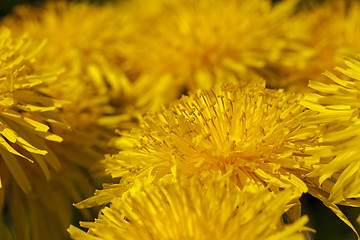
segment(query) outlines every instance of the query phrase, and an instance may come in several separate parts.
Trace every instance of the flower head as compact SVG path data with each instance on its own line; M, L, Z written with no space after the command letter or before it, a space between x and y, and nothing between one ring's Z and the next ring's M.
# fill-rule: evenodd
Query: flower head
M337 66L342 66L344 56L349 57L355 57L360 50L358 42L360 41L360 18L359 14L360 9L360 5L359 1L353 0L347 1L324 1L324 3L314 4L310 7L305 7L300 10L293 19L294 28L298 28L304 35L303 43L315 50L310 54L304 66L298 70L292 69L288 72L286 77L271 78L271 87L287 87L297 91L312 91L307 86L309 80L317 79L319 81L331 83L327 77L319 77L325 69L332 69Z
M24 73L24 81L35 82L36 88L41 94L34 92L29 93L22 91L17 94L34 105L25 106L30 109L34 108L37 113L29 117L24 106L18 110L25 115L25 124L29 124L47 138L57 140L54 136L46 133L47 129L45 125L48 118L53 126L56 122L52 118L50 105L45 108L39 108L46 103L47 96L64 100L62 110L57 112L57 117L71 124L71 130L55 127L50 129L63 137L64 141L60 144L53 144L49 143L45 146L39 145L41 141L36 142L36 146L42 149L43 161L39 156L33 160L39 163L31 165L21 166L29 171L36 166L41 168L46 173L46 178L36 169L27 174L28 178L24 178L21 169L16 169L18 160L14 161L10 158L6 158L10 163L16 181L20 181L29 194L25 195L16 188L11 180L5 182L10 192L5 194L5 200L0 204L1 209L9 209L14 215L10 216L9 225L10 230L15 237L21 239L65 239L66 229L73 219L74 210L72 203L77 202L94 192L94 185L89 172L93 170L93 166L108 151L107 143L114 134L109 130L97 125L98 120L102 115L113 112L114 107L110 104L124 89L122 83L127 86L127 79L117 65L120 60L117 54L118 44L122 31L118 31L118 23L115 19L114 7L107 5L101 7L87 3L79 3L59 1L45 3L41 7L21 6L16 7L13 15L5 17L2 23L12 29L15 36L20 36L25 32L35 45L43 47L46 40L46 48L40 53L33 51L31 57L23 60L32 64L24 69L20 64L18 69ZM40 71L46 71L50 69L56 69L56 77L46 75L42 76ZM18 59L13 57L14 65L22 62L21 55ZM42 77L25 76L32 71ZM17 210L16 205L24 203L23 210ZM35 138L35 134L29 133L27 138ZM89 220L90 212L83 212ZM34 86L29 84L23 86L29 89ZM30 157L22 152L16 148L23 156ZM13 49L21 48L19 43ZM32 192L27 186L33 185ZM37 119L45 124L37 124ZM102 166L95 166L95 171ZM7 130L3 132L11 136ZM24 130L23 135L29 132ZM53 104L58 103L52 99ZM39 115L44 112L44 116Z
M61 158L91 170L94 163L103 158L104 154L110 151L107 144L114 135L109 122L105 123L106 127L99 126L98 122L103 115L112 114L117 107L119 112L125 111L126 94L130 91L130 84L119 66L122 60L118 52L122 45L121 41L126 32L121 15L117 14L115 5L109 4L99 5L82 2L51 1L36 7L32 6L20 5L16 7L13 14L8 16L3 20L3 24L11 27L18 35L26 31L34 42L40 42L46 39L47 43L46 49L33 65L34 69L54 68L60 70L59 76L55 79L46 80L46 86L41 89L43 93L59 99L66 100L62 111L57 114L71 126L71 131L61 131L57 132L65 139L61 145L50 145L57 156L61 156ZM118 98L123 99L116 104ZM94 168L101 168L101 166L95 166Z
M305 99L302 104L318 112L318 115L307 120L311 123L315 122L325 124L327 129L324 135L324 142L333 146L332 151L321 153L326 157L326 161L322 161L322 166L312 173L313 176L320 176L320 184L330 178L335 182L330 194L329 199L334 202L351 201L351 199L358 199L360 196L360 191L358 187L360 179L360 160L359 156L360 152L358 148L360 125L359 106L360 84L360 62L352 58L347 58L344 62L347 68L343 68L339 67L335 68L341 76L337 76L333 73L327 70L324 74L333 83L323 83L316 81L310 81L309 86L317 92L313 94L307 94Z
M117 14L115 4L96 5L85 2L50 1L36 7L23 5L17 6L12 15L8 16L3 20L3 24L11 27L17 35L25 31L34 42L40 42L46 39L47 43L46 49L33 65L34 69L55 68L61 70L58 78L46 81L46 86L40 90L50 96L60 99L66 100L63 110L57 114L71 126L71 131L62 131L58 133L65 139L61 145L51 145L57 156L61 156L61 158L92 171L97 171L102 165L94 166L96 162L103 158L104 154L109 152L108 141L115 135L112 128L112 121L102 121L103 126L99 126L99 120L107 114L112 115L116 108L118 113L127 112L127 106L131 101L128 96L132 86L122 71L119 65L122 61L119 52L123 38L127 31L121 15Z
M204 184L197 178L186 181L178 181L171 183L143 184L137 183L130 192L121 198L117 198L110 206L102 209L98 219L93 222L82 222L81 226L89 228L88 234L72 226L68 230L73 239L128 239L160 239L241 239L306 239L301 232L306 230L305 224L308 217L302 218L290 225L284 225L281 221L282 214L291 207L291 202L295 197L289 190L276 195L266 190L254 194L240 189L227 177L221 177L217 176Z
M50 71L35 66L41 54L45 49L45 42L39 45L36 41L32 41L27 34L16 38L8 28L0 27L0 50L1 54L0 65L0 175L1 182L0 195L0 229L2 238L31 239L64 239L65 230L72 220L73 209L70 204L75 201L80 201L84 196L93 192L93 188L89 183L88 176L74 165L59 157L55 154L51 143L57 147L63 138L53 133L69 128L61 119L59 115L63 102L44 94L44 90L49 82L56 81L58 75L57 71ZM81 186L81 191L75 189ZM88 216L89 212L83 212Z
M58 160L44 142L51 141L61 142L62 138L56 135L50 131L50 127L55 125L62 126L61 122L56 117L55 112L62 106L62 102L41 93L41 84L46 81L57 77L55 73L35 71L33 69L33 65L36 60L39 53L43 50L44 44L37 47L30 42L26 35L18 39L13 37L9 29L2 27L0 30L0 49L2 57L0 61L0 145L1 163L7 170L17 183L22 190L26 193L31 191L31 181L27 175L26 171L34 166L40 169L48 180L50 177L50 169L59 170L60 164ZM0 174L3 186L7 184L9 180L2 177L8 174Z
M250 186L254 192L267 187L276 192L289 188L294 188L300 192L307 192L308 188L315 187L316 180L306 178L307 174L314 170L314 165L321 160L314 153L319 146L321 138L321 129L316 125L303 125L301 120L314 114L297 103L302 96L285 93L281 90L271 90L259 85L244 87L231 84L226 85L218 85L210 90L203 90L189 96L185 96L165 110L145 116L143 128L135 129L129 134L125 132L118 141L120 152L112 156L107 156L106 161L107 170L114 178L121 177L120 184L98 192L95 196L77 205L81 207L95 205L111 199L111 196L121 195L137 179L151 182L168 179L171 173L171 167L175 165L182 169L185 175L189 178L199 176L204 179L211 178L214 172L219 171L231 175L231 179L241 188Z
M82 2L49 1L40 7L21 5L16 7L13 14L6 17L3 23L13 29L16 34L21 34L26 31L34 41L41 41L47 39L47 49L33 67L57 67L63 70L62 74L45 89L46 93L57 98L70 101L64 107L63 117L76 128L84 128L94 125L103 114L110 114L113 110L110 103L114 102L122 93L128 91L129 83L118 65L122 62L118 52L122 45L121 40L126 31L125 25L122 25L121 15L117 14L114 6L110 4L99 5Z
M135 0L125 2L118 8L127 18L134 30L125 41L125 46L122 50L124 59L123 67L134 82L134 93L142 96L134 103L140 108L148 105L152 106L151 110L156 109L156 105L175 99L184 91L205 88L209 89L215 82L237 82L242 81L246 83L250 76L266 76L270 70L276 66L284 67L302 65L298 61L303 61L306 57L302 55L303 49L299 41L299 36L292 31L288 24L298 1L289 0L273 5L271 0L240 1L236 0L223 1L211 0L201 0L197 1L187 0L165 0L145 1Z
M108 171L115 177L121 177L124 182L129 178L152 175L156 178L161 178L170 173L170 166L175 163L180 166L189 177L199 174L205 178L214 171L219 170L224 173L233 172L233 180L242 188L251 183L258 187L271 186L275 191L295 185L301 192L307 192L307 185L300 179L312 170L312 166L318 159L312 154L317 144L320 129L316 126L303 126L300 121L307 115L312 115L298 104L300 97L296 95L287 94L280 90L268 90L260 86L242 87L231 85L218 85L210 90L204 90L190 96L185 96L167 110L153 114L148 114L144 120L144 127L121 139L122 142L127 140L132 146L107 159Z

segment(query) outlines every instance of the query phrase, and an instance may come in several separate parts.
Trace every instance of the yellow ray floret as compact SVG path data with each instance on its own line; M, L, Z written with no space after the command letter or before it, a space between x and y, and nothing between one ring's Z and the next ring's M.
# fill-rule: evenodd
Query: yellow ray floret
M270 240L291 239L298 240L307 238L300 232L308 229L303 225L307 222L307 216L303 217L291 225L284 225L280 220L283 213L292 206L291 201L297 197L290 191L286 191L277 195L266 190L254 194L249 192L245 189L241 190L227 177L218 175L204 184L197 178L186 181L177 181L172 183L142 184L138 183L124 196L113 201L110 206L103 209L95 222L84 222L80 224L90 230L86 233L72 226L68 230L72 238L76 240L125 239L129 240L142 239L198 239L255 239Z
M322 183L327 179L331 177L335 184L331 191L329 198L335 202L339 202L354 198L358 199L360 196L359 183L360 185L360 161L358 144L360 140L360 120L359 113L360 105L359 101L360 87L360 62L352 58L347 58L344 62L347 68L334 68L338 71L337 75L329 71L327 71L323 74L333 82L326 84L311 80L309 86L318 92L315 94L307 94L305 99L302 104L317 111L319 114L315 117L309 119L308 121L322 123L327 125L327 130L324 136L324 142L334 146L331 152L324 152L323 154L328 157L328 160L322 162L322 167L312 174L314 176L320 176L320 183Z
M43 82L56 79L56 73L45 73L33 70L33 65L41 51L43 50L44 44L36 45L32 45L27 36L13 39L9 29L2 27L0 30L0 50L1 54L0 65L0 150L1 158L0 162L4 164L24 192L27 193L31 190L31 184L26 174L26 164L37 165L49 180L50 176L50 168L57 170L61 167L58 160L45 144L45 140L60 142L63 141L61 137L51 133L50 126L59 123L54 116L53 113L62 106L62 102L58 101L43 94L39 91ZM4 185L5 179L2 179L2 184Z

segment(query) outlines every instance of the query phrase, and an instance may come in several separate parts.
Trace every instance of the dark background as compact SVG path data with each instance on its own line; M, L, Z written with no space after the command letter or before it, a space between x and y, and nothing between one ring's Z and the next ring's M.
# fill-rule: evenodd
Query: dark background
M318 240L355 240L356 236L351 230L328 209L318 200L314 198L308 194L304 194L301 200L303 208L303 213L308 215L312 221L308 224L317 230L317 233L311 238ZM40 4L46 0L0 0L0 17L10 13L14 5L21 4L29 4L36 5ZM348 207L341 206L341 208L360 233L360 226L356 223L356 219L360 213L360 209ZM315 2L322 2L325 0L302 0L302 3ZM90 0L90 2L95 2L100 3L107 2L113 0ZM273 2L277 2L282 0L273 0ZM328 0L333 1L335 0Z
M9 13L13 7L14 6L18 4L34 4L32 5L40 4L46 0L0 0L0 16L3 16ZM99 3L110 1L112 0L88 0L91 2L101 2ZM81 0L67 0L75 2L77 1L79 2Z

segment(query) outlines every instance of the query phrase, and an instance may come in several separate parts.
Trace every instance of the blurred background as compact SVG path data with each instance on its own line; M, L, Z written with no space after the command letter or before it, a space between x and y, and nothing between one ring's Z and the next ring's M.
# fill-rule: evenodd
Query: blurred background
M0 0L0 16L3 16L9 13L14 6L20 4L30 4L35 5L40 4L47 0ZM95 2L100 3L109 1L113 1L111 0L90 0L87 2ZM74 2L78 1L78 2L82 0L67 0L70 1L74 1Z
M301 199L303 207L303 213L308 215L311 220L309 226L317 230L316 234L311 234L311 239L322 240L353 240L357 239L356 236L349 227L340 220L326 207L318 200L306 193ZM19 4L27 4L38 5L47 0L0 0L0 17L4 16L11 13L11 9L15 6ZM360 233L360 226L356 221L357 215L359 217L360 209L348 207L340 206L340 208L347 216L357 229ZM326 0L302 0L301 2L302 4L311 3L318 3L320 4ZM90 0L90 2L99 3L107 2L113 0ZM274 4L275 3L282 0L273 0ZM335 0L328 0L331 1L337 1Z

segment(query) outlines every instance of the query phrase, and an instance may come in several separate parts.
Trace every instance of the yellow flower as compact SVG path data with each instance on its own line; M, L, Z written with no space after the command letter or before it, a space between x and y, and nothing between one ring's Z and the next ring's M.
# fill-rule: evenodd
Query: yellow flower
M47 1L42 7L34 7L22 5L16 7L13 14L6 17L3 23L13 29L16 34L27 32L34 41L40 41L47 39L47 49L34 67L58 67L64 69L63 73L44 90L48 94L59 99L69 100L69 104L64 105L63 117L77 129L86 128L95 124L102 115L111 113L115 110L111 107L111 103L121 105L123 101L116 102L118 98L122 96L122 92L129 92L130 84L119 66L122 60L118 52L122 46L121 41L126 32L125 24L122 24L122 16L118 14L115 7L111 4L98 5L85 2Z
M271 87L288 87L295 91L312 91L307 86L309 79L316 79L320 81L331 83L326 77L318 77L326 69L332 69L336 66L341 66L343 63L343 56L354 57L360 50L359 44L360 38L360 18L359 14L360 9L360 5L359 1L353 0L347 1L325 1L321 4L313 4L313 6L301 9L294 19L294 27L304 34L304 44L315 50L302 69L291 69L285 77L272 78Z
M10 177L6 171L13 177L23 192L28 193L32 190L31 181L27 175L26 171L34 166L40 169L43 175L48 179L50 178L50 169L59 170L60 166L59 160L54 156L46 145L46 140L50 141L61 142L62 138L49 131L51 126L61 126L62 123L57 120L54 113L62 106L62 102L54 99L43 94L39 91L43 82L56 78L55 73L34 71L32 67L42 49L43 51L44 44L37 47L30 42L26 35L18 39L13 39L9 29L2 27L0 29L0 49L1 53L0 66L0 143L1 164L7 169L2 169L0 175L1 179L0 183L5 186L9 180L2 177Z
M319 147L321 129L316 125L303 125L302 121L305 117L313 115L313 111L309 111L297 103L302 98L298 95L285 93L281 90L271 90L259 85L244 87L230 84L226 85L218 85L210 90L203 90L189 96L185 96L166 110L145 116L143 128L135 129L130 133L123 132L117 143L121 151L113 156L107 156L105 162L108 172L115 178L121 177L120 184L105 185L103 190L96 191L95 196L78 203L76 207L87 207L106 203L126 192L136 179L151 182L171 180L171 167L175 165L182 169L187 177L199 176L205 180L211 177L217 170L231 175L231 179L241 188L247 187L255 192L267 187L276 193L284 189L292 188L302 193L316 187L317 179L311 179L306 177L320 160L314 153Z
M73 209L70 204L76 201L80 201L85 196L94 191L88 180L88 175L72 164L56 155L52 146L58 145L63 139L52 132L60 132L63 128L68 129L67 125L60 121L58 115L63 102L50 97L43 92L46 84L56 80L58 73L34 67L39 57L44 50L45 42L39 45L29 39L28 35L24 35L18 38L12 36L12 32L8 28L0 27L0 50L1 54L0 65L0 169L1 186L0 191L0 225L1 239L64 239L67 228L73 217ZM84 212L86 216L90 217L88 212Z
M115 109L119 112L127 111L127 103L132 102L127 98L132 87L119 66L122 61L118 51L122 46L121 42L127 32L122 16L117 13L115 5L111 4L98 5L82 2L49 1L38 7L22 5L16 7L13 15L8 16L3 20L4 24L14 29L15 33L20 34L26 31L33 41L39 42L47 38L47 47L33 67L38 68L58 68L62 70L58 78L47 81L46 86L42 90L45 94L68 101L58 115L66 120L71 127L71 131L66 130L57 132L65 139L61 145L51 145L52 150L61 158L94 172L104 171L101 165L94 166L104 155L110 151L108 143L115 134L112 128L112 120L102 121L104 126L99 126L98 122L103 116L114 113Z
M39 7L21 5L16 7L13 15L8 16L3 20L4 24L14 29L15 33L20 34L26 31L34 42L39 42L47 38L47 47L36 63L33 68L58 68L62 70L58 78L47 81L46 86L41 90L47 95L67 101L59 115L63 119L67 121L72 130L57 132L65 139L61 145L50 145L57 156L61 156L61 158L96 172L101 166L93 166L93 164L103 158L104 154L110 151L108 144L109 140L115 135L111 127L112 121L103 122L105 126L99 126L98 122L103 116L114 113L115 109L119 112L126 111L127 101L127 95L131 88L130 83L119 66L122 61L118 51L122 46L121 41L127 32L121 16L116 11L115 5L111 4L98 5L85 2L50 1Z
M121 91L129 92L128 80L124 75L118 65L121 61L117 53L122 44L119 44L123 31L119 31L120 16L111 5L98 6L87 3L70 3L62 2L47 2L40 8L28 6L18 6L12 16L7 16L1 23L12 29L15 36L20 36L25 32L35 45L42 45L46 38L46 48L41 53L36 55L36 62L31 59L31 65L29 69L36 72L41 70L56 69L57 77L42 77L36 87L43 94L39 96L27 94L19 95L41 103L41 97L49 96L58 99L65 100L62 110L55 113L59 118L66 121L71 125L71 129L51 128L57 134L63 137L64 141L60 144L48 143L46 147L34 145L49 152L39 164L46 174L46 179L42 176L41 172L33 170L28 175L29 181L33 186L32 190L28 195L22 194L10 180L7 187L11 192L4 191L4 201L0 201L2 209L6 209L10 212L9 216L0 217L0 227L7 229L18 239L64 239L67 234L65 230L73 220L74 208L71 203L80 201L94 192L93 177L90 173L103 171L102 165L93 165L103 158L104 154L110 151L108 147L108 141L114 135L113 130L99 126L97 122L102 115L112 113L117 105L112 105L121 95ZM45 122L47 118L51 118L50 109L40 109L36 112L47 111L44 117L34 115L34 120L41 120ZM46 162L53 159L57 160L55 167ZM87 212L82 212L88 220L94 217ZM17 171L16 177L20 179L21 172ZM46 131L40 125L36 130ZM47 171L47 165L54 169ZM25 166L29 171L34 167ZM1 165L1 176L4 169ZM5 227L5 222L10 224Z
M360 79L360 62L352 58L347 58L344 62L347 68L336 67L339 77L331 72L327 71L323 74L333 83L323 83L316 81L310 81L309 86L318 92L315 94L307 94L305 99L301 104L318 112L315 117L308 119L308 122L314 122L326 124L327 128L324 137L324 142L333 145L332 151L320 153L328 158L320 163L323 165L315 171L312 176L320 176L320 184L330 178L336 183L331 190L329 198L332 201L338 203L345 203L342 201L353 202L359 204L357 199L360 197L360 191L358 187L360 183L360 151L358 147L360 126L360 121L359 112L360 106L359 101L360 87L359 83Z
M306 239L302 232L308 230L304 225L307 221L307 216L303 217L291 225L284 225L281 220L282 214L293 205L294 195L289 191L285 191L277 195L266 190L256 193L252 193L239 189L227 176L219 177L219 175L204 184L196 178L187 181L177 181L172 183L138 184L127 194L122 198L118 198L108 207L102 209L98 219L93 222L82 222L81 226L89 228L88 234L72 226L68 230L73 239L93 240L108 239L140 239L219 239L260 239L264 240L289 239Z
M183 97L167 109L145 116L142 128L134 129L129 133L123 132L117 143L121 151L117 154L107 156L105 162L108 172L115 178L122 178L118 184L105 184L103 190L96 191L94 196L75 205L80 208L89 207L105 204L123 195L138 179L150 183L160 181L171 181L171 167L178 166L188 178L199 177L206 181L217 171L231 175L231 179L241 188L246 187L253 192L257 192L264 188L268 188L272 191L279 192L285 189L293 189L301 193L308 192L319 199L341 219L355 231L352 225L333 200L328 198L334 184L331 179L324 178L321 186L318 179L323 177L314 173L321 170L328 156L323 155L331 151L331 147L323 141L323 133L325 127L316 122L308 123L310 119L318 117L317 112L307 109L299 104L302 99L301 95L287 93L282 90L271 90L258 85L249 85L245 87L228 84L226 85L217 85L210 90L202 90L188 96ZM354 201L348 204L359 206L358 202Z
M5 193L5 199L1 206L12 212L9 222L9 229L15 237L21 239L64 239L66 234L65 230L73 219L74 210L72 203L77 202L94 192L93 173L103 172L102 166L94 164L102 159L105 153L109 152L108 143L109 139L114 136L113 130L102 127L97 124L100 117L113 112L117 104L111 105L122 92L129 91L128 81L118 66L121 61L117 53L122 44L119 44L123 31L119 31L120 16L111 5L98 6L87 3L70 3L62 1L59 2L47 2L40 8L28 6L18 6L12 16L7 16L1 23L10 27L16 36L22 35L25 31L35 45L43 43L46 38L46 49L36 56L36 61L32 61L31 67L34 71L52 69L59 69L57 78L42 78L43 84L37 86L43 95L65 100L62 111L57 112L57 116L71 125L71 130L57 127L52 129L65 140L60 144L47 143L47 148L51 154L44 155L47 158L61 159L56 165L58 172L52 171L45 178L39 175L39 171L32 171L29 177L34 186L29 195L25 195L9 184L9 188L16 190L10 193ZM23 204L24 211L16 210L16 205ZM87 212L82 212L89 220L92 216ZM36 99L31 95L31 99L39 102L40 96ZM46 166L41 162L40 166L46 170ZM47 112L46 118L50 117Z
M124 150L111 157L106 158L108 171L114 177L121 177L124 183L136 178L152 176L156 179L162 178L170 173L170 168L174 164L181 166L187 176L200 175L204 178L211 176L213 171L219 170L224 173L232 172L232 178L241 188L252 183L257 189L268 185L274 191L295 186L301 192L307 192L307 185L302 179L308 173L313 170L313 164L320 160L312 155L318 144L320 129L315 125L304 126L300 123L304 117L313 114L298 104L301 96L288 94L280 90L270 90L258 85L243 87L231 85L218 85L210 90L204 90L192 95L184 97L168 109L154 114L149 114L145 117L143 129L135 129L129 135L119 139L119 147Z
M138 96L134 103L139 113L146 113L146 110L157 110L158 106L178 98L184 91L202 88L210 88L215 82L237 82L242 81L246 83L250 76L257 76L251 79L256 79L268 74L274 68L301 65L306 56L303 56L303 48L298 40L300 34L293 33L288 22L298 1L294 0L286 0L273 6L271 0L247 0L243 1L233 0L226 1L208 0L193 1L189 0L133 0L122 3L119 7L120 13L124 15L132 29L124 42L125 46L121 50L124 61L122 65L133 83L133 95Z

